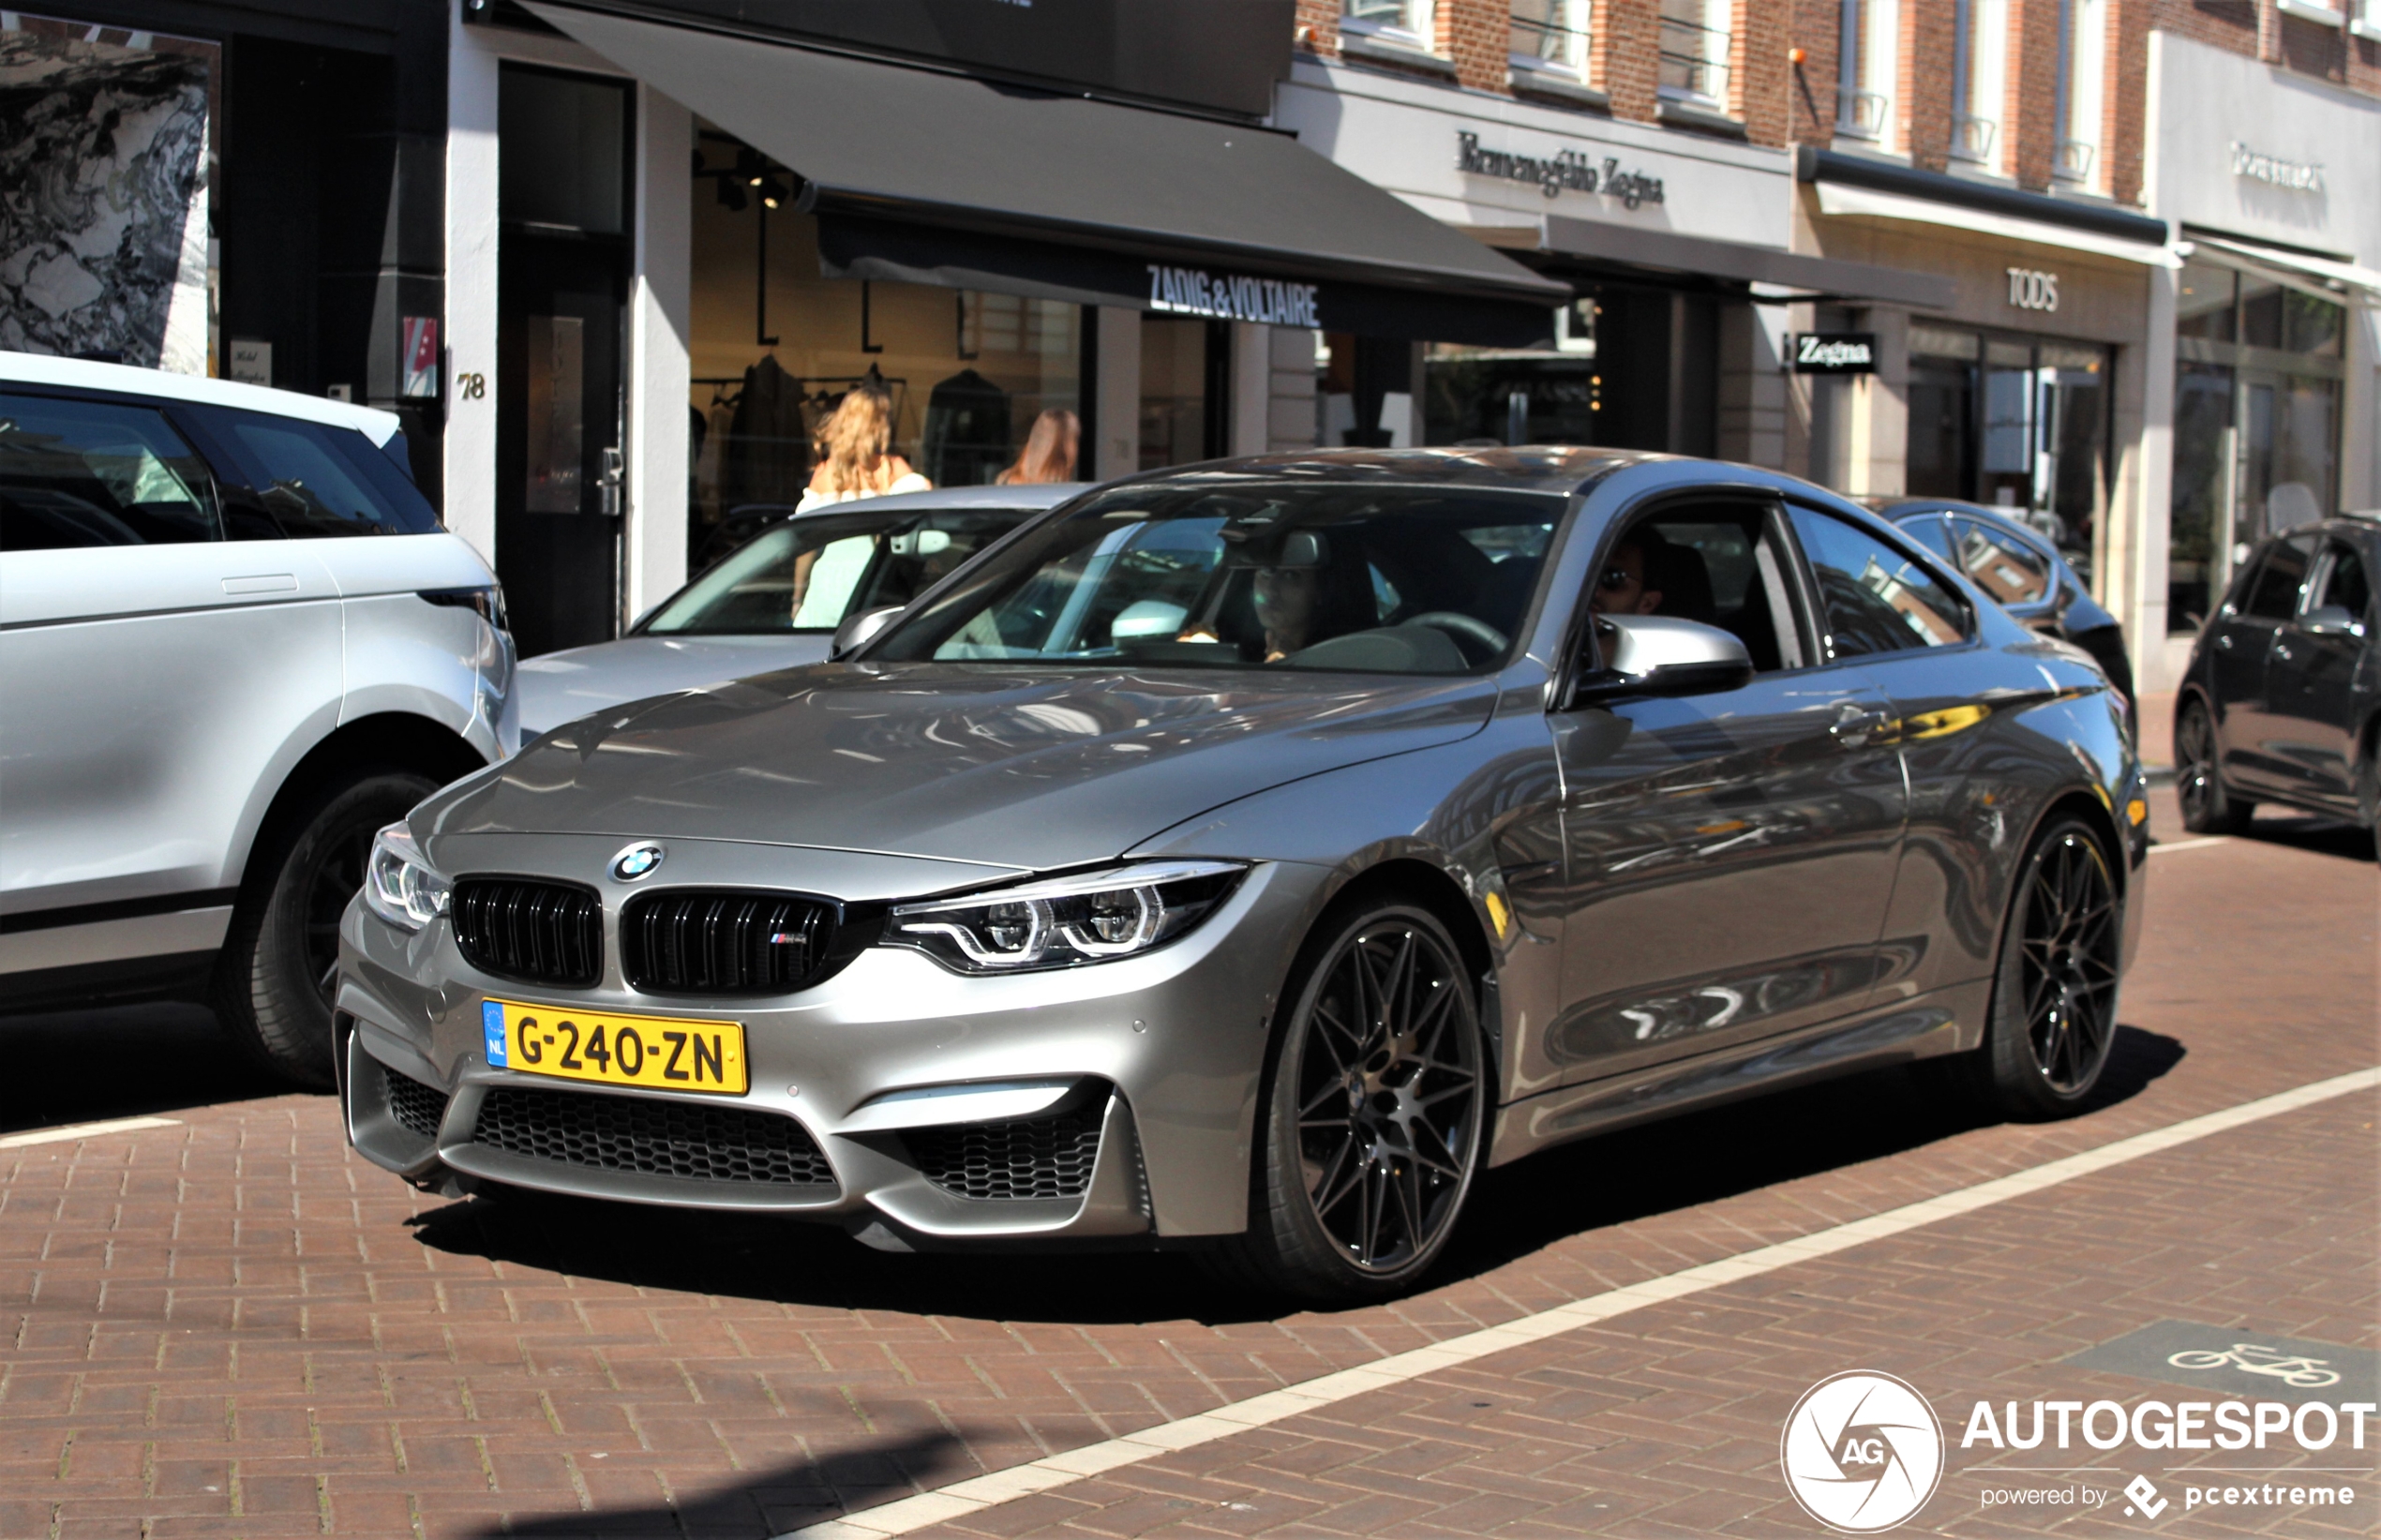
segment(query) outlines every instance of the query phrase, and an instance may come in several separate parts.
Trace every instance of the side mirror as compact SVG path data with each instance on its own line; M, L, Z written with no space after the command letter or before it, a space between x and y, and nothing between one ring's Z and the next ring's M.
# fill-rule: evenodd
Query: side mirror
M2302 619L2301 627L2312 635L2363 635L2364 627L2345 606L2325 605L2310 610Z
M829 654L830 661L843 658L880 635L903 613L903 606L893 606L865 609L847 616L837 628L831 639Z
M1696 621L1663 616L1604 616L1594 620L1606 667L1583 674L1573 686L1568 703L1571 708L1630 697L1682 696L1738 689L1750 682L1756 672L1744 641L1730 632Z

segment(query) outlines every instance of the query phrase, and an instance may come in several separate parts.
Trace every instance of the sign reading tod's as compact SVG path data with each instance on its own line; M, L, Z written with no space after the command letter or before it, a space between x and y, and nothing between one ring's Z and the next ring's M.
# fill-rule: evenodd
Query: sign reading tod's
M1317 329L1317 285L1237 275L1217 275L1204 270L1147 263L1150 277L1149 308L1153 311Z
M1663 180L1621 169L1617 157L1605 157L1600 167L1577 150L1565 149L1551 157L1535 157L1481 147L1475 132L1459 131L1458 169L1464 172L1535 185L1550 199L1567 189L1616 198L1632 211L1644 203L1665 202Z

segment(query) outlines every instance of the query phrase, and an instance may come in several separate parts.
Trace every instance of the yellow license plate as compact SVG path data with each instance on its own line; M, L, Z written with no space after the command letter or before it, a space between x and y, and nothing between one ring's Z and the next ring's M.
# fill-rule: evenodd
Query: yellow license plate
M521 1072L610 1084L726 1095L743 1095L749 1087L742 1023L645 1017L489 999L482 1007L487 1062Z

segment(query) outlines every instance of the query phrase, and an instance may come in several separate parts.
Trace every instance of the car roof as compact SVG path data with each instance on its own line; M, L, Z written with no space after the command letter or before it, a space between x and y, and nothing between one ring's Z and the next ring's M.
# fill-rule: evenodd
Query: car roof
M1227 484L1252 480L1272 483L1305 478L1566 493L1578 492L1620 467L1670 456L1624 450L1557 444L1511 447L1309 450L1232 458L1175 467L1130 479L1179 485L1205 481Z
M1895 523L1930 512L1954 512L1986 522L2024 537L2029 544L2056 554L2055 545L2035 529L2011 514L2009 509L1951 498L1897 500L1878 510L1879 516Z
M971 509L1040 511L1058 504L1092 488L1097 484L1083 482L1047 484L970 485L822 503L797 514L791 504L742 503L730 510L731 515L779 514L802 518L869 512L896 513L945 509Z
M42 385L140 396L223 406L357 429L377 444L385 445L402 425L393 412L348 402L201 376L42 354L0 351L0 382Z

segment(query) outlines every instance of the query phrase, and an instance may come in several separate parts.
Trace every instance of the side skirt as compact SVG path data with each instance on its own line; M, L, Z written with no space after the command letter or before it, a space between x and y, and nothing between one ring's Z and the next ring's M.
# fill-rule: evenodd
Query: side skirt
M1992 984L1988 977L1756 1043L1543 1093L1499 1108L1489 1164L1501 1165L1553 1145L1678 1114L1859 1070L1960 1052L1980 1042Z

